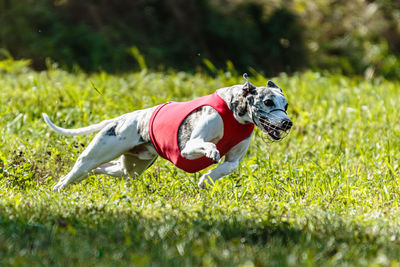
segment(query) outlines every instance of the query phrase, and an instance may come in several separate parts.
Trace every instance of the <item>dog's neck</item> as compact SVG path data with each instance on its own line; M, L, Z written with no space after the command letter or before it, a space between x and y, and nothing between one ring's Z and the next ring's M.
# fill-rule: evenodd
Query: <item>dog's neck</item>
M237 121L244 124L248 123L253 121L251 117L246 97L243 96L242 87L244 86L238 85L233 85L235 86L222 88L216 91L219 96L225 101L228 106L232 111Z

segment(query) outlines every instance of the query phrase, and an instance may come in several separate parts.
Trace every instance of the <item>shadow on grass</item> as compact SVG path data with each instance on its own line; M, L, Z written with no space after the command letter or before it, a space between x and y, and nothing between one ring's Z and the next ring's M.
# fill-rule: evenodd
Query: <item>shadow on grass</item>
M369 238L365 230L360 228L358 237L353 235L355 229L350 229L340 222L310 222L301 229L295 227L272 216L262 219L238 218L234 216L214 219L198 214L198 216L173 215L167 212L155 219L139 213L133 214L96 214L79 217L74 215L59 218L48 215L42 216L39 221L31 220L29 216L9 217L0 214L0 264L35 265L80 265L111 264L124 265L133 263L137 265L160 265L164 266L177 265L234 265L248 263L258 266L271 265L280 266L302 264L315 264L327 262L336 263L360 263L376 256L378 249L395 256L399 249L382 246L374 237Z

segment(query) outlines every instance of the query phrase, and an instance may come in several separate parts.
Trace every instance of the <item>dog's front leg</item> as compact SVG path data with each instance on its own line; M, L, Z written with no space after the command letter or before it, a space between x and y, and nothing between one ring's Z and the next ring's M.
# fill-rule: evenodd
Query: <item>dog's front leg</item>
M239 164L239 161L229 162L230 161L226 161L214 169L211 170L205 174L202 175L198 184L199 188L206 188L208 184L209 185L211 186L215 183L214 182L223 177L231 173L236 170Z
M239 165L240 162L243 158L247 150L250 143L251 136L246 139L231 149L225 156L225 161L221 164L215 168L202 175L198 184L199 188L206 188L207 185L211 186L219 179L235 171Z
M195 159L200 157L205 156L210 159L214 162L217 163L220 159L220 154L215 144L210 142L205 142L204 140L198 139L193 139L188 141L185 147L181 152L182 156L188 159Z
M182 149L181 154L184 157L188 159L196 159L205 156L215 162L218 162L220 159L220 154L216 147L215 143L222 138L223 134L223 123L222 119L216 111L211 114L205 114L198 119L195 124L189 139L186 143L184 148Z

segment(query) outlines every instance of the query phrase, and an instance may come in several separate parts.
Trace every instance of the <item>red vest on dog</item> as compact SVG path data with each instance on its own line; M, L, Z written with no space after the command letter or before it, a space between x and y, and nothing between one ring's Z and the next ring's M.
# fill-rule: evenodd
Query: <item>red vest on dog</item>
M203 106L210 106L216 110L222 118L224 125L224 133L222 138L216 145L221 157L225 155L229 150L242 141L250 136L254 128L254 124L250 123L246 124L242 124L238 122L224 100L215 93L210 95L198 98L194 100L186 102L171 102L164 104L158 106L152 114L149 123L149 132L150 138L156 150L160 156L170 161L179 168L187 172L192 173L197 172L212 165L214 162L204 156L197 159L191 160L184 158L181 154L178 144L178 131L181 124L188 115L195 110Z

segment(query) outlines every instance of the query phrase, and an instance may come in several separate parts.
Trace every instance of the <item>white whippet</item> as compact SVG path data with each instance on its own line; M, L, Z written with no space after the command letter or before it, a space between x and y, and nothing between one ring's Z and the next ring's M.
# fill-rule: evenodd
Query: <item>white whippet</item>
M53 190L58 191L72 183L76 183L86 178L90 173L99 174L105 174L118 177L138 176L151 166L158 156L156 149L149 133L149 124L153 114L158 106L136 111L86 127L77 129L67 129L56 126L50 120L47 114L43 114L44 120L56 132L66 135L81 135L100 131L81 154L70 172L59 180ZM228 107L234 118L239 124L253 124L257 126L273 141L277 141L283 138L292 127L292 123L286 113L288 105L287 101L279 87L270 80L265 87L256 87L247 80L247 75L244 75L246 81L245 85L239 85L218 89L216 93ZM187 115L179 126L177 139L180 153L183 158L193 160L203 157L210 159L215 163L220 160L221 155L217 147L224 134L224 121L219 112L209 105L203 105ZM251 138L251 134L233 146L224 154L225 158L224 162L201 176L198 186L204 188L208 184L213 184L216 180L233 172L237 167L248 149Z

